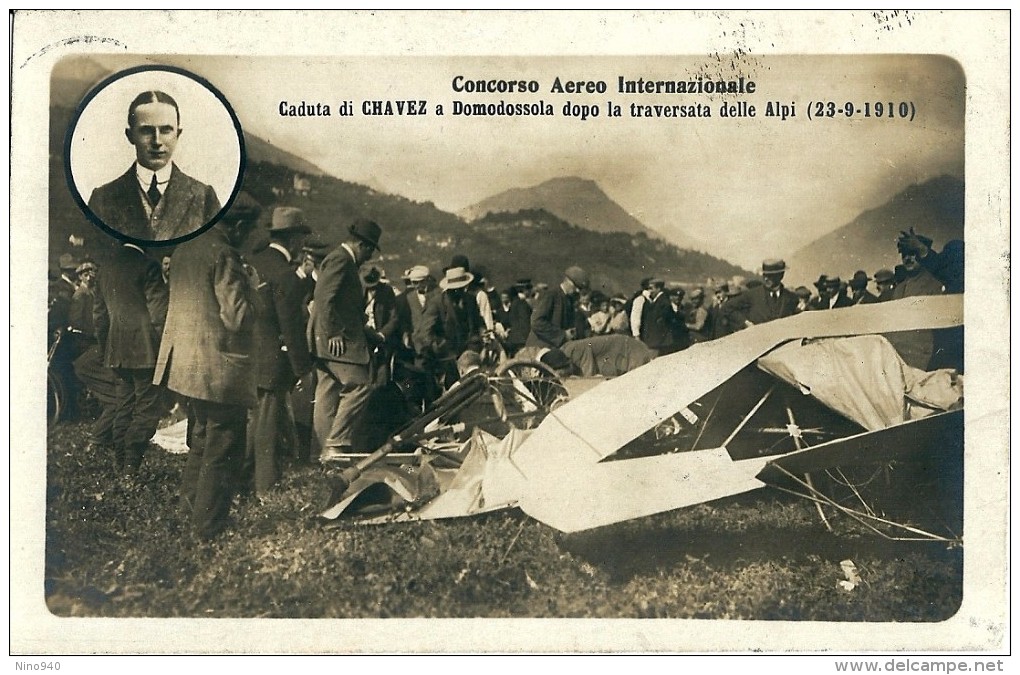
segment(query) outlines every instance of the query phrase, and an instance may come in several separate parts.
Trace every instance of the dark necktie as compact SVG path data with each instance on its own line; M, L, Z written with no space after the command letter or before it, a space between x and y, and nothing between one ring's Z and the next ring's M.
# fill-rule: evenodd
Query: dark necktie
M157 186L157 179L156 174L153 174L151 183L147 191L147 195L152 206L155 207L158 203L161 197L161 194Z

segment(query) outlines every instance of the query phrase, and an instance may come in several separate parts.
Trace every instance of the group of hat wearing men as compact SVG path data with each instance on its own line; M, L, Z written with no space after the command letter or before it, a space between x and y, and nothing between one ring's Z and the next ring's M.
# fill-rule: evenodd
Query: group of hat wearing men
M71 296L89 295L95 356L115 375L113 389L93 430L93 441L110 448L120 471L137 474L147 445L173 397L187 410L189 454L182 478L181 505L197 536L210 538L226 527L231 499L243 480L252 482L257 493L269 490L279 479L282 454L301 455L291 399L296 386L314 387L310 445L326 465L358 448L358 426L380 385L401 373L425 384L420 396L424 406L458 378L458 367L494 341L511 353L520 349L554 350L586 335L629 332L656 354L681 349L692 341L715 338L713 322L733 330L811 309L823 309L855 302L849 295L836 296L840 280L827 277L819 280L819 299L809 303L782 285L786 264L777 260L764 261L760 286L716 289L719 302L707 307L702 289L692 291L687 301L656 278L629 301L591 294L589 273L576 266L566 269L559 283L539 288L523 278L500 294L464 256L456 256L437 280L426 266L414 266L403 273L404 288L393 289L376 268L361 270L380 248L383 228L369 219L352 222L343 241L330 250L308 243L312 232L299 208L277 207L266 217L260 204L242 191L222 219L204 233L177 246L169 272L136 243L123 244L97 274L93 263L61 271ZM962 247L933 252L930 241L909 232L900 238L904 269L890 296L962 291ZM268 242L242 257L242 245L266 219ZM668 308L674 317L668 328L675 337L656 343ZM875 277L880 289L896 280L881 270ZM856 292L867 280L862 273L849 283ZM857 302L886 299L866 292Z

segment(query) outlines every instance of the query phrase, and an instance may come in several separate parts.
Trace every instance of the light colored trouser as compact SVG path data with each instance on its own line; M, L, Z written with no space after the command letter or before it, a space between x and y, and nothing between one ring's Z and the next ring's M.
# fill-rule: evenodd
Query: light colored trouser
M313 457L316 447L322 455L329 450L344 447L350 448L354 446L354 433L357 422L367 406L373 387L368 381L368 377L356 377L351 379L362 382L348 384L343 382L332 368L327 371L320 366L318 372L313 413ZM368 367L364 369L367 376Z

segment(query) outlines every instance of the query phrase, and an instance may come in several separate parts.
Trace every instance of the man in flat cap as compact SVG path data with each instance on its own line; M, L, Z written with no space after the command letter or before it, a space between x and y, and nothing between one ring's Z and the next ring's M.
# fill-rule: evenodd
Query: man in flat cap
M90 435L90 445L105 449L112 457L114 415L118 399L116 393L117 378L114 372L104 365L104 353L98 347L94 311L98 284L97 279L98 268L94 262L83 262L76 270L80 284L72 299L70 314L70 327L77 332L82 352L74 361L73 368L78 378L100 403L101 411L92 428Z
M886 268L876 271L874 278L876 286L879 291L877 298L877 302L884 302L893 299L893 291L896 285L895 272Z
M705 293L704 288L699 286L692 290L689 297L690 304L684 319L692 343L704 342L711 339L711 328L708 309L705 305Z
M365 320L365 300L358 268L370 259L378 249L382 231L378 224L369 220L359 220L350 225L348 237L324 258L319 270L308 328L309 345L316 363L317 377L315 404L313 415L313 452L318 446L320 462L326 463L338 461L355 449L355 426L365 409L372 390L371 353L378 340L374 331L368 331Z
M136 96L129 105L125 135L136 151L136 160L123 176L94 190L88 201L89 209L109 227L124 235L143 241L164 241L176 239L192 233L208 224L222 208L213 188L187 175L171 160L182 132L178 103L163 91L146 91Z
M60 256L58 260L59 276L50 282L48 292L48 307L49 317L48 326L51 333L58 329L66 329L69 324L69 316L71 301L77 289L78 283L76 271L79 264L71 254L65 253Z
M223 218L207 232L180 245L174 253L168 312L156 366L154 381L187 398L189 407L189 456L182 475L181 498L183 510L189 515L194 533L201 538L212 538L226 527L232 495L240 478L246 449L247 411L256 404L256 386L252 352L254 346L256 314L258 310L257 281L242 260L239 249L257 223L262 207L246 193L241 192Z
M565 271L564 276L559 285L543 290L536 300L531 318L531 330L526 343L527 347L543 347L558 348L565 342L575 338L575 305L580 291L590 287L590 279L588 273L579 266L571 266Z
M301 455L297 448L295 421L289 393L298 380L311 369L312 363L305 334L306 324L302 309L303 287L291 264L300 254L311 229L306 222L302 211L294 207L278 207L273 211L268 233L269 245L249 258L261 281L258 288L261 309L256 322L255 366L256 372L257 400L249 426L246 463L246 473L253 473L255 493L262 495L279 480L281 461L284 455Z
M749 288L746 292L746 297L750 304L746 319L752 324L764 323L795 314L797 310L798 298L793 292L786 288L782 282L786 271L786 265L784 261L779 259L765 259L762 264L762 285Z

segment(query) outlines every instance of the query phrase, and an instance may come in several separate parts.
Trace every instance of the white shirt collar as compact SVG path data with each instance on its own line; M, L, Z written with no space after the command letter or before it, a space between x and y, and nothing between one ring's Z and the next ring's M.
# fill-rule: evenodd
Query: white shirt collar
M126 243L122 245L127 248L131 248L136 250L144 255L145 255L145 251L142 248L135 244L131 243Z
M354 261L357 261L357 257L354 252L350 245L345 242L341 244L341 247L346 250Z
M173 162L169 162L161 169L155 172L142 166L136 162L135 167L137 179L143 190L148 190L151 184L153 175L156 175L157 187L161 194L165 192L166 186L170 179L173 168Z
M269 247L282 253L289 264L292 259L290 252L283 246L277 242L270 242Z

